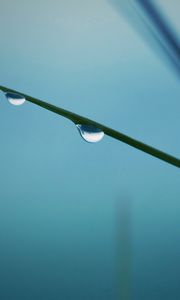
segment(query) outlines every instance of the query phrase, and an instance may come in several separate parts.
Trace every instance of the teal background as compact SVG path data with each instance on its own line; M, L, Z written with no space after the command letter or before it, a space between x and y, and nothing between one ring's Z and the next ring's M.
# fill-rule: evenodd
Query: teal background
M74 125L67 120L29 103L19 107L10 106L1 93L0 118L0 134L1 138L0 165L0 299L7 300L26 299L99 300L122 299L123 282L128 276L122 277L123 253L128 253L131 280L126 283L132 294L132 299L143 300L178 300L180 296L179 280L180 276L180 178L178 169L159 160L108 137L104 138L102 142L92 145L84 142L80 137ZM171 67L147 43L133 27L112 1L98 0L63 0L43 1L1 0L0 19L1 44L0 51L0 73L1 85L18 90L93 119L180 158L179 126L180 122L180 95L179 80ZM179 1L158 1L157 2L176 30L179 34ZM130 217L127 222L119 222L125 210ZM130 242L126 242L123 236L127 231ZM123 240L127 249L123 250Z

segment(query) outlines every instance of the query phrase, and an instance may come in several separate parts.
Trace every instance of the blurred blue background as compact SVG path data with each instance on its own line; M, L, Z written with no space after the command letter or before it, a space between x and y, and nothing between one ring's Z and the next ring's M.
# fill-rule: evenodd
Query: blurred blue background
M180 178L178 169L159 160L108 137L98 144L89 144L84 142L71 122L52 113L29 103L19 107L10 106L1 93L0 118L1 149L0 154L0 299L5 300L37 299L86 300L110 300L123 299L123 292L127 295L126 299L149 300L178 300L180 296L180 233ZM180 158L180 140L179 136L180 114L180 95L179 80L171 67L161 59L110 0L63 0L43 1L1 0L0 21L1 43L0 54L0 63L1 85L23 92L93 119ZM175 30L179 33L179 0L161 1L157 2ZM130 294L125 291L125 284Z

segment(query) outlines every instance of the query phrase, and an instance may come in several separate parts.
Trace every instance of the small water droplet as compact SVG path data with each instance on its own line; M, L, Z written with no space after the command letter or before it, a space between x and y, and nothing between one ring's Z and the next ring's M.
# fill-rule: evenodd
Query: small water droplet
M24 96L21 95L16 93L7 92L6 94L5 92L5 95L7 99L9 102L10 103L17 106L20 105L24 104L25 100Z
M76 124L76 126L78 129L80 133L80 134L84 140L91 143L95 143L100 141L104 136L104 132L100 129L92 125L84 125Z

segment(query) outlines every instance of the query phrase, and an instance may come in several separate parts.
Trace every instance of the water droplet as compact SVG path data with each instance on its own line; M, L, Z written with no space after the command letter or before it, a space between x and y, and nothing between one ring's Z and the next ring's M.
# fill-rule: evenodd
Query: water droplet
M100 129L92 125L84 125L76 124L76 126L78 129L80 133L80 134L85 141L92 143L99 142L104 136L104 132Z
M20 105L24 104L25 100L24 96L23 96L19 94L8 92L4 94L6 95L6 97L9 102L10 103L17 106Z

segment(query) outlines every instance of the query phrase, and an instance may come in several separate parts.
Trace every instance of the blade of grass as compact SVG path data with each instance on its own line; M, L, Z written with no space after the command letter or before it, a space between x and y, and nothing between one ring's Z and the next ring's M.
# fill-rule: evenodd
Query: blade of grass
M179 78L180 74L180 46L178 37L172 27L169 21L165 18L155 2L156 1L144 0L126 0L128 1L120 0L106 0L111 4L115 10L126 18L131 25L140 35L151 48L158 54L160 59L169 64L173 68L171 68Z
M6 92L10 92L18 94L23 96L26 100L30 102L46 109L62 116L70 120L74 123L77 124L81 124L92 125L102 130L105 134L118 140L129 145L153 156L159 159L177 167L180 168L180 159L166 153L146 144L128 136L122 133L104 125L92 120L69 111L53 105L49 103L43 101L27 95L23 93L1 86L0 85L0 90L6 93Z
M175 65L180 75L180 45L178 40L175 34L168 23L168 21L164 18L162 14L159 10L156 4L152 1L139 0L135 0L135 2L139 4L151 22L157 32L157 33L161 39L165 47L164 50L166 50L166 53Z

